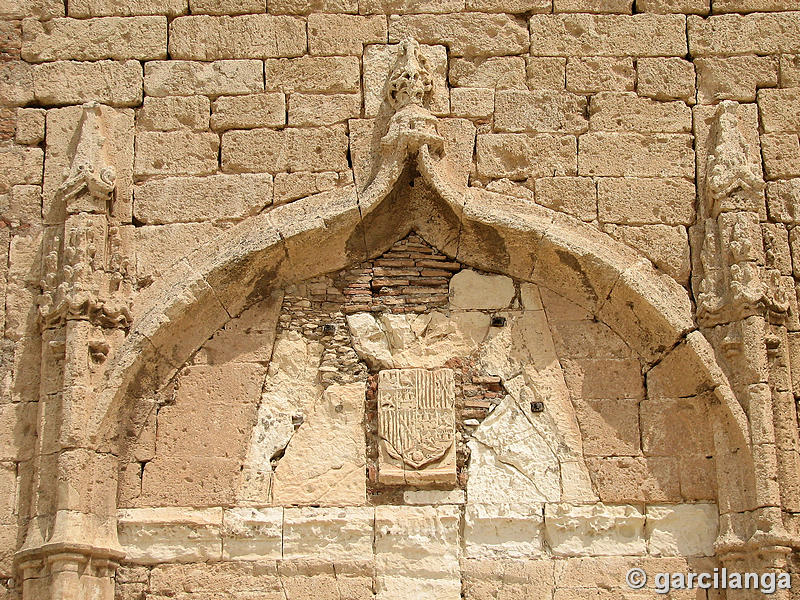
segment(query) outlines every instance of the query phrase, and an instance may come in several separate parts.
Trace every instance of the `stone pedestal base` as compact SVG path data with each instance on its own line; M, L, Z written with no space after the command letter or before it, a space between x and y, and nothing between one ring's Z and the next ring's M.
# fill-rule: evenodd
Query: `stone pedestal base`
M113 550L87 547L44 547L25 551L17 555L18 570L21 581L22 600L82 600L91 598L93 600L114 600L114 578L122 553Z

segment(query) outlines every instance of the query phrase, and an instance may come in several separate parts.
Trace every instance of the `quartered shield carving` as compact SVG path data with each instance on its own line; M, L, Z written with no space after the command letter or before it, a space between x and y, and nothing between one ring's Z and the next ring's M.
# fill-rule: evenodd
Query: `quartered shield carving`
M453 371L449 369L393 369L379 372L378 384L379 435L382 439L381 480L387 483L395 483L392 470L400 470L405 473L417 471L423 474L419 480L440 480L439 476L433 474L429 477L423 473L428 466L439 467L451 453L455 439L455 388ZM456 475L453 463L452 476ZM405 481L409 480L409 476L404 476Z

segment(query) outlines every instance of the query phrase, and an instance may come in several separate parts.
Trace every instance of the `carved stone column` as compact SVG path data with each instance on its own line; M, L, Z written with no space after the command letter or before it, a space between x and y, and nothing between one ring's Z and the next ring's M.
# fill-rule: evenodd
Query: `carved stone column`
M43 341L37 441L29 523L26 540L16 557L24 600L113 599L113 576L122 552L116 533L116 458L89 443L88 418L92 410L95 385L100 381L107 355L124 337L131 320L129 305L131 284L113 207L116 195L116 173L109 158L107 120L116 110L91 103L82 106L70 169L53 197L65 221L49 228L43 251L44 260L39 307Z
M784 525L782 507L791 491L785 486L790 479L781 475L793 466L784 463L782 451L797 446L797 421L791 402L791 385L788 363L787 322L797 316L789 295L794 293L793 283L785 280L767 259L761 223L765 211L764 184L759 163L755 161L744 136L737 103L727 101L720 104L713 122L700 204L693 239L699 240L699 274L693 281L699 324L710 341L748 418L755 485L735 497L720 498L721 524L717 547L718 555L729 571L746 572L786 571L786 558L797 544ZM752 591L728 590L728 599L754 597Z

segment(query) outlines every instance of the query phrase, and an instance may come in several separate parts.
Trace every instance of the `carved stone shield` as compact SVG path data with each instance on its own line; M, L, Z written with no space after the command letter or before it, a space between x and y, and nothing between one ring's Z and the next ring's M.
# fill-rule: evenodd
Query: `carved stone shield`
M385 442L385 449L390 456L401 461L413 469L421 469L431 463L441 459L453 445L455 437L455 389L453 371L449 369L395 369L380 371L378 382L379 433Z

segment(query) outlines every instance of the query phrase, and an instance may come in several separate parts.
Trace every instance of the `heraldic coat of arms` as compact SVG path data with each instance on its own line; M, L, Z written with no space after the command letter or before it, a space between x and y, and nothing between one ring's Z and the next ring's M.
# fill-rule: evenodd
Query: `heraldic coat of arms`
M446 483L455 481L455 387L453 370L444 368L431 370L419 369L395 369L380 371L378 378L378 410L380 443L379 460L379 478L382 483L393 484L403 484Z

